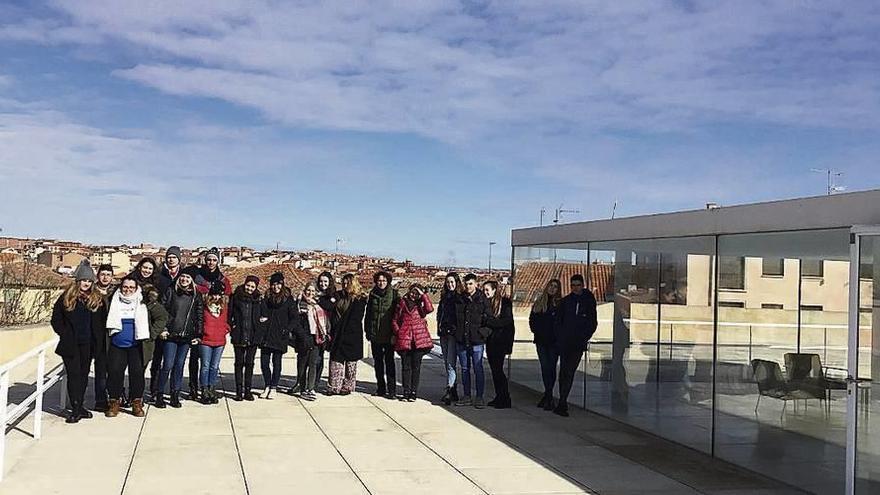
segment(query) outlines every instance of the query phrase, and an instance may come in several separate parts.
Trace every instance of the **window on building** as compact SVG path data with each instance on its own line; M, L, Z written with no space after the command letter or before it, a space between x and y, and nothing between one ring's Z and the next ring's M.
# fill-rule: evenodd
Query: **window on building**
M719 289L725 289L744 290L745 268L745 257L719 256Z
M762 262L763 266L762 275L765 276L777 277L784 276L784 258L769 258L765 257Z
M745 303L740 301L719 301L718 304L719 307L736 308L743 308L745 307Z
M801 273L803 277L820 278L824 277L824 261L820 259L805 259L801 261Z
M773 303L762 303L761 306L762 309L773 309L780 310L784 309L784 308L783 304Z
M820 312L824 309L822 305L801 305L800 307L802 311L816 311Z

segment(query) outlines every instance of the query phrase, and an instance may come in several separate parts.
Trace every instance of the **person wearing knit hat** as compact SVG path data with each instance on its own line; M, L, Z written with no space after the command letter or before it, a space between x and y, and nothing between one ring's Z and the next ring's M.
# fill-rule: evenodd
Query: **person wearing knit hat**
M173 290L182 271L182 254L180 246L171 246L166 250L164 260L156 278L156 290L158 291L161 303L165 304L170 297ZM156 341L150 363L150 396L155 400L159 390L159 377L162 367L164 355L164 341L160 340Z
M201 386L201 395L203 404L216 404L220 401L215 388L219 379L219 366L230 329L229 322L227 304L224 292L224 284L219 281L215 281L210 288L205 300L204 317L204 333L199 344L200 362L199 382Z
M261 370L263 375L265 391L262 397L269 400L277 388L282 374L282 356L287 352L289 344L289 338L298 322L298 310L296 301L291 294L290 289L284 286L284 277L279 271L270 277L270 288L267 294L263 299L260 312L261 316L257 340L260 346Z
M92 357L92 345L94 340L102 335L106 335L104 301L102 295L94 289L95 274L87 260L83 260L74 272L75 279L55 302L51 319L52 328L59 338L55 351L63 360L70 406L70 413L66 419L66 423L76 423L80 420L91 418L92 414L83 405Z
M260 283L260 278L254 275L248 275L245 279L245 284L252 282L258 287Z
M95 282L97 278L95 272L90 263L88 259L83 259L79 264L72 274L74 278L77 282L85 280Z
M258 348L257 332L260 325L260 310L262 297L258 288L260 279L253 275L248 275L244 283L235 289L229 303L230 328L230 338L234 353L234 371L236 390L235 400L240 401L244 400L253 401L252 382L256 353Z
M279 272L274 272L270 277L269 281L270 285L278 283L283 284L284 282L284 277L283 273Z

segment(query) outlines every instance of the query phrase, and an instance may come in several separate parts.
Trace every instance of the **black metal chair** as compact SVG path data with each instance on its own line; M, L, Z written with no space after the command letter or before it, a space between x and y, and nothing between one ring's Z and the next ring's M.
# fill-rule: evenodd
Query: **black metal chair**
M751 362L755 381L759 390L759 394L755 409L756 416L762 396L770 397L783 401L783 408L780 415L780 421L784 416L788 401L806 400L811 399L825 400L824 389L817 398L811 387L805 390L793 384L785 377L779 364L773 361L754 358Z
M785 353L784 358L789 384L811 395L825 404L826 412L830 412L831 390L846 390L846 380L834 380L827 377L819 355L814 353Z

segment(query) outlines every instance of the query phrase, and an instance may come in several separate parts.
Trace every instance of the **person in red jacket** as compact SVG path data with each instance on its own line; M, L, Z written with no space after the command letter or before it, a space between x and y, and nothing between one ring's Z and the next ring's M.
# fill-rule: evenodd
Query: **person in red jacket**
M223 295L228 298L232 293L231 281L220 271L220 263L222 259L222 255L218 248L212 246L203 256L204 263L197 270L193 278L196 290L201 294L207 295L214 284L218 282L223 284ZM193 345L190 350L189 365L189 396L191 400L199 400L198 395L199 390L207 384L200 383L200 364L201 352L198 345Z
M430 335L425 318L433 311L433 305L421 285L415 284L410 287L407 296L401 299L396 309L392 323L392 327L395 339L394 346L402 361L402 373L403 393L400 399L405 401L412 402L416 400L422 359L433 347L433 342Z
M200 356L200 375L199 380L202 385L201 393L203 404L215 404L220 401L215 389L219 376L219 365L230 329L229 325L228 312L224 284L218 281L213 283L205 299L204 314L204 334L199 344Z

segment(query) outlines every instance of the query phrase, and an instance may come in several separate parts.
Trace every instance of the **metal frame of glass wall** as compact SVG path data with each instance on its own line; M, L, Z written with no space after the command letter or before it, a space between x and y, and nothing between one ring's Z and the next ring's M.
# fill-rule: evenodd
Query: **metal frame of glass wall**
M733 226L724 230L724 217L710 211L631 219L620 237L635 232L638 222L648 226L626 240L609 235L616 221L591 222L561 230L560 226L514 233L512 269L518 344L512 357L512 380L540 391L543 387L528 339L527 316L529 306L549 278L559 278L566 293L570 274L582 272L598 301L600 324L580 369L582 390L571 395L571 403L815 493L842 493L847 487L847 473L858 471L856 493L872 493L880 439L870 436L870 418L850 434L859 437L858 468L847 469L847 429L848 375L858 377L862 418L869 418L870 405L880 396L872 393L872 348L870 314L877 301L866 277L856 274L863 296L857 300L855 330L866 341L853 347L850 342L850 227L859 223L880 223L880 190L832 200L816 198L771 204L729 208ZM653 225L662 220L677 221L696 218L697 228L678 229ZM754 217L764 224L750 232L742 217L754 215L756 206L764 216ZM867 200L875 201L873 210L854 215L853 205ZM863 356L853 375L850 348L857 348ZM798 214L775 215L774 209L793 210Z

